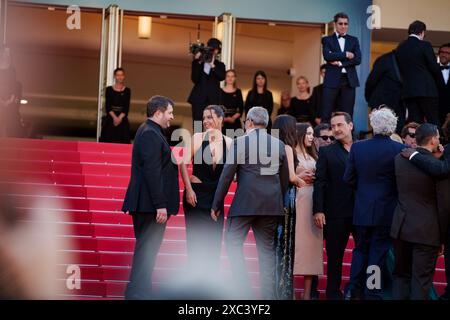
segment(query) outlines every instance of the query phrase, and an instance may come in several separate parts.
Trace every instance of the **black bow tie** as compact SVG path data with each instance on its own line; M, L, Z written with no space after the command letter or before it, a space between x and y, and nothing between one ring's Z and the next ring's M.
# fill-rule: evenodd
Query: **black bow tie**
M440 69L443 70L449 70L450 68L450 66L448 65L446 66L440 66Z
M338 35L338 39L342 38L346 39L346 35Z

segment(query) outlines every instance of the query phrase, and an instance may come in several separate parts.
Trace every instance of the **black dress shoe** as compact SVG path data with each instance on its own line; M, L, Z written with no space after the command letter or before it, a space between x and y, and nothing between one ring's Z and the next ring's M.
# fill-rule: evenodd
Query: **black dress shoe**
M353 298L351 290L347 290L344 295L344 300L350 301L348 300L353 300Z
M311 292L311 300L319 300L320 296L320 292L317 290L315 290Z
M326 294L327 300L342 300L344 299L344 295L341 291L338 291L334 292L327 292Z

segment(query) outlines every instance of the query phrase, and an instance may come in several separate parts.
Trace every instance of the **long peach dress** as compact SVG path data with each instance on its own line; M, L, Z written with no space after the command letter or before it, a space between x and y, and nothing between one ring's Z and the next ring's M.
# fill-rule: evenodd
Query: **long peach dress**
M295 257L294 262L294 275L319 275L323 274L323 231L314 224L313 213L313 185L308 185L301 188L297 188L296 201ZM296 170L297 175L306 170L315 170L316 162L311 156L298 155L299 164Z

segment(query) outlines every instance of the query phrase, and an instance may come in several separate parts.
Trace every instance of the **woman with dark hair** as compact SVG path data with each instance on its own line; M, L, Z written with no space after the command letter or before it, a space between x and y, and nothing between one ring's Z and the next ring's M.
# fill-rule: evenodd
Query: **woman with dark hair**
M216 273L219 267L223 229L224 215L220 215L216 223L211 217L211 209L218 182L226 159L226 155L232 144L232 139L222 134L222 126L225 115L223 107L218 105L210 105L203 110L203 122L204 132L194 134L190 146L185 146L183 160L180 166L182 178L185 188L183 200L186 228L186 234L189 270L200 275L212 272ZM192 173L189 177L187 165L192 165Z
M120 68L114 69L114 76L115 84L106 88L105 99L105 103L106 115L103 119L102 124L102 132L99 141L101 142L118 143L128 144L131 142L130 129L128 118L131 96L131 90L124 85L125 77L124 69Z
M236 86L236 72L234 69L226 70L225 79L225 85L222 91L222 97L221 102L225 109L225 114L223 130L225 134L227 129L237 130L238 129L242 129L241 117L243 113L244 108L244 104L241 90Z
M297 77L296 83L298 91L297 95L291 98L288 114L292 115L298 122L308 122L313 124L315 120L314 114L311 103L310 87L308 79L303 76Z
M292 299L294 294L293 285L293 273L295 234L295 221L296 213L295 209L296 187L301 187L307 184L296 173L296 167L298 164L298 159L296 153L297 140L296 127L296 119L288 115L280 115L275 119L272 129L272 134L275 134L277 129L279 138L285 145L285 150L288 162L290 186L285 196L284 203L284 216L280 221L277 228L277 233L275 241L276 245L276 262L275 289L276 299L283 300L287 300Z
M309 178L306 185L297 189L296 200L296 214L295 247L294 274L304 276L304 288L303 299L307 300L311 299L311 289L313 276L323 274L323 237L322 230L315 225L313 217L313 183L317 156L313 142L314 138L312 125L308 123L299 123L297 126L297 134L298 144L296 149L298 160L298 165L296 170L298 175L307 175Z
M256 72L254 76L252 89L248 93L245 103L245 109L246 115L251 107L259 106L264 108L268 111L269 117L269 123L266 130L270 131L272 124L270 117L271 117L273 109L273 97L272 92L267 89L267 77L265 72L260 70Z

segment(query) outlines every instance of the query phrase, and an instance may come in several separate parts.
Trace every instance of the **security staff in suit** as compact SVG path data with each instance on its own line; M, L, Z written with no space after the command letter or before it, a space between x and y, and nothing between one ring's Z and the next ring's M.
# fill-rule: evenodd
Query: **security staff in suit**
M398 65L396 60L395 51L391 51L377 58L369 75L366 81L365 90L365 97L370 108L376 108L382 105L386 105L394 111L398 117L398 120L396 132L400 133L405 124L406 110L402 102L402 81Z
M444 151L443 156L438 159L418 152L413 149L407 149L402 152L402 155L412 163L426 173L437 179L438 205L439 212L448 212L445 214L450 215L450 197L448 196L450 193L450 145L446 145ZM447 286L444 293L441 297L442 300L450 300L450 228L447 228L447 236L444 247L446 277L447 281ZM449 128L445 128L448 134Z
M426 25L420 21L414 21L408 28L409 37L397 47L396 54L398 63L403 82L403 86L402 97L409 113L408 122L422 123L427 122L439 125L439 115L438 92L437 86L441 76L433 49L430 43L424 40L426 29Z
M443 181L447 186L440 186L433 177L399 154L395 161L397 186L399 194L399 201L394 216L391 232L391 236L395 239L394 243L396 260L394 274L393 297L400 300L410 299L415 300L427 300L429 291L432 285L435 267L439 252L447 239L448 225L450 212L448 196L450 192L448 181ZM416 131L417 149L412 157L420 155L420 163L429 163L432 167L434 162L440 162L432 155L439 149L439 132L437 126L430 124L423 124Z
M193 88L187 101L192 105L192 115L193 121L202 121L204 108L209 105L219 105L221 102L221 93L220 82L224 80L226 71L225 66L221 61L217 60L217 56L221 50L221 43L217 38L212 38L207 41L207 46L213 48L214 50L211 61L205 61L202 57L202 53L198 52L194 57L191 67L191 79L194 84ZM199 129L201 132L201 125Z
M163 237L167 221L170 215L177 215L179 208L179 196L178 167L172 160L170 147L162 131L170 126L170 122L173 118L173 103L170 99L160 96L153 96L147 104L147 113L148 119L139 127L134 141L132 154L131 175L122 210L132 216L136 241L130 278L125 295L125 299L148 299L152 298L151 279L156 259Z
M450 69L450 43L442 45L439 49L439 67L441 71L441 75L440 81L438 86L439 94L439 100L440 122L442 124L444 124L447 116L450 112L450 83L449 79Z
M322 39L323 53L324 58L327 62L327 67L324 80L323 99L322 105L321 122L329 123L331 115L333 111L343 111L353 116L355 100L355 88L359 86L358 76L355 67L361 63L361 54L359 42L357 38L347 34L349 21L348 15L344 13L337 13L334 18L334 24L336 32L332 36L327 36Z
M268 111L262 107L253 107L248 111L245 123L246 135L236 139L223 169L214 198L211 215L215 221L221 213L220 208L235 174L237 174L237 189L228 214L226 236L227 250L232 272L236 280L236 288L243 298L249 298L253 296L243 253L243 245L251 226L255 236L259 257L261 291L263 299L273 299L275 286L275 242L278 220L284 215L283 208L283 198L289 184L289 171L284 143L267 133L266 127L269 121Z
M361 284L366 284L368 266L377 266L382 273L386 256L392 244L390 234L393 214L397 203L397 191L396 187L394 159L404 148L403 144L393 141L390 137L395 131L397 123L397 118L389 108L383 108L371 112L370 121L374 131L374 137L368 140L356 142L352 145L343 179L355 189L355 203L353 215L353 222L356 227L356 243L353 251L350 275L350 281L346 289L345 299L350 299L360 297L367 299L382 299L384 291L383 283L381 288L361 287Z
M344 183L343 178L350 149L353 143L353 139L352 135L353 125L352 120L349 114L342 112L337 112L332 115L331 121L331 125L336 142L328 146L321 147L319 150L319 155L316 167L316 178L314 183L313 202L313 209L315 220L315 224L320 228L325 228L326 247L327 259L327 284L326 293L327 299L334 299L338 300L343 299L343 295L340 289L342 277L342 267L345 250L351 232L355 239L355 232L353 224L354 190L348 185Z

